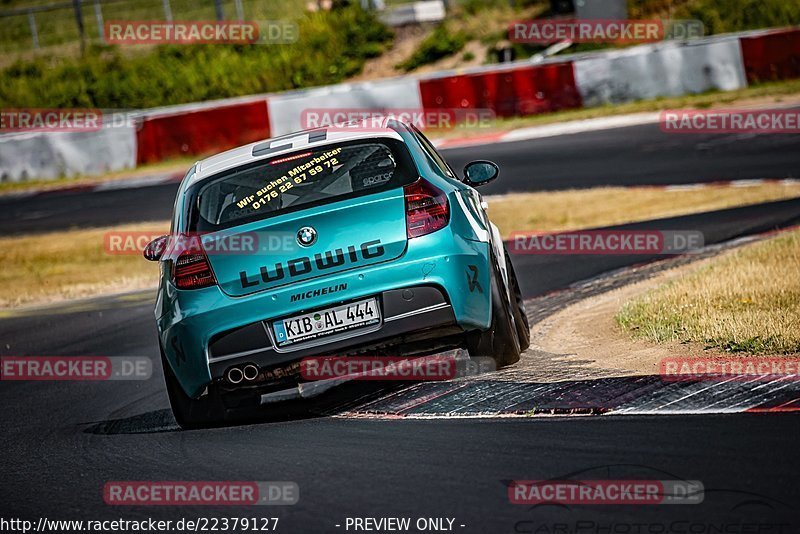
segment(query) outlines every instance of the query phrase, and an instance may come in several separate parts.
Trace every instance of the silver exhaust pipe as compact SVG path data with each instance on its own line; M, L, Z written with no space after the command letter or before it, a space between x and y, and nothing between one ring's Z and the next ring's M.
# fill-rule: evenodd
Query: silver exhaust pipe
M248 364L244 366L242 374L245 380L249 381L253 381L258 377L259 373L259 368L252 364Z
M231 367L227 372L227 380L232 384L236 384L241 383L244 377L243 373L240 369L236 367Z

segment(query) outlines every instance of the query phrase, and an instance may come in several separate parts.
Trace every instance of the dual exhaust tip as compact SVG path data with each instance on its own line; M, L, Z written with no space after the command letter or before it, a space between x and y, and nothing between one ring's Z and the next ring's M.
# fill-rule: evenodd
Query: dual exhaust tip
M232 384L238 384L244 381L251 382L255 380L259 374L259 368L253 364L247 364L241 367L233 367L227 370L226 375L226 379Z

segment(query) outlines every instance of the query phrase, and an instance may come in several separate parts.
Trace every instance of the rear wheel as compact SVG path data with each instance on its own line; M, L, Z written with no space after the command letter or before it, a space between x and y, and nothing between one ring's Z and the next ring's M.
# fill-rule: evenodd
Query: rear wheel
M225 407L215 390L210 390L208 394L196 399L189 397L184 391L173 372L161 348L161 356L167 392L174 417L181 428L186 429L193 429L217 426L223 423L225 419Z
M494 357L498 368L516 363L520 359L521 345L517 327L515 323L515 314L508 297L503 279L496 262L492 260L491 292L492 320L489 328L485 331L473 333L467 340L468 351L472 357Z
M512 305L521 351L527 350L530 345L530 327L526 312L522 295L512 262L507 252L505 252L506 264L507 264L511 293L513 300Z

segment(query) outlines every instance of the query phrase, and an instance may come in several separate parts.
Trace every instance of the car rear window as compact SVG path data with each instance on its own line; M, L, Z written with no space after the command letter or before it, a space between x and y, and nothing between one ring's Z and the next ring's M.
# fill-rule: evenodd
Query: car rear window
M417 172L410 155L402 142L391 139L383 139L332 144L299 151L238 168L197 184L190 192L189 231L212 231L272 217L284 213L403 186L416 180Z

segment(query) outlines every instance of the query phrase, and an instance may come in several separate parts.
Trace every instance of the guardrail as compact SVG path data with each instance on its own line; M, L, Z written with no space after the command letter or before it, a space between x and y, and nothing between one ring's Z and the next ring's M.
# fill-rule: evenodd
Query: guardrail
M43 133L0 136L0 179L16 180L111 171L179 156L199 155L302 129L302 110L326 108L339 109L421 109L425 111L456 108L487 109L502 117L536 114L564 109L623 103L635 100L743 88L750 83L800 77L800 27L708 37L686 42L663 42L617 50L568 55L468 69L345 84L140 111L131 125L87 133Z

